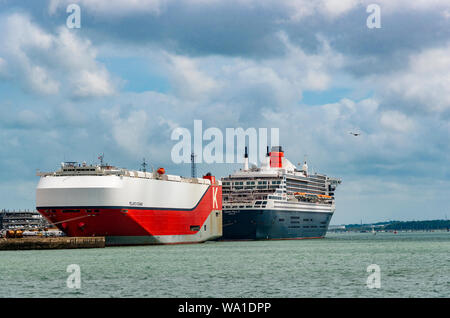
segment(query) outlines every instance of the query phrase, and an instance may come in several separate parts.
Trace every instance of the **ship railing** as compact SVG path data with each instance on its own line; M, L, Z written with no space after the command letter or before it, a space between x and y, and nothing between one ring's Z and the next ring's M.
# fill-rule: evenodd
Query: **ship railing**
M169 181L190 183L210 185L211 183L210 179L196 178L185 178L180 176L174 175L165 174L159 175L155 173L146 172L140 171L132 171L124 169L106 170L100 169L102 170L90 171L72 171L68 172L64 171L46 172L37 171L36 175L40 177L55 176L103 176L108 175L125 176L135 178L155 179ZM217 179L215 185L221 185L221 181Z
M91 171L75 170L73 171L64 171L44 172L38 171L37 170L36 175L40 177L53 176L92 176L113 175L127 175L125 171L121 170L103 170Z

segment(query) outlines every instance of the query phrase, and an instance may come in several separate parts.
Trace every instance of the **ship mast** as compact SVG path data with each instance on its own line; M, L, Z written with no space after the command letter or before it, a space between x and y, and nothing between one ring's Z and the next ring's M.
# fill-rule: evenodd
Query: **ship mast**
M142 168L142 171L145 172L146 172L147 163L145 162L145 158L143 158L143 163L141 164Z
M100 166L103 166L104 153L103 153L101 154L100 154L98 158L100 161Z
M191 155L191 176L192 178L196 178L196 168L195 159L196 155L192 152Z

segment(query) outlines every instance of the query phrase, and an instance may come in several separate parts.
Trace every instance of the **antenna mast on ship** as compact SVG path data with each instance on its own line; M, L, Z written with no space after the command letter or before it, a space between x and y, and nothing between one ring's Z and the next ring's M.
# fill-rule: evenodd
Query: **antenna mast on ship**
M196 171L195 156L196 156L192 151L191 156L191 176L192 178L196 178Z
M141 164L142 168L142 171L145 172L146 172L147 163L145 162L145 158L143 158L143 163Z
M103 162L104 154L103 152L98 158L100 161L100 165L103 166Z

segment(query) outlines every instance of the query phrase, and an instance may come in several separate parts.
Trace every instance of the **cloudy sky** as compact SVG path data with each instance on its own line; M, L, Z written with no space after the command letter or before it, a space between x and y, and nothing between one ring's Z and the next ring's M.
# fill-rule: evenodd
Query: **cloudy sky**
M61 161L97 161L98 154L104 152L106 162L136 170L144 157L155 166L163 166L171 173L189 176L190 164L173 164L170 153L175 143L169 137L176 126L192 129L194 120L203 120L203 128L280 128L280 140L288 158L296 164L307 155L310 169L343 179L337 193L337 209L333 219L333 224L402 220L443 219L450 211L448 203L450 194L450 7L448 0L381 0L377 1L353 0L189 0L81 0L22 1L18 0L0 0L0 208L34 208L37 169L47 171L56 169ZM81 7L81 29L70 29L66 26L67 6L75 2ZM381 28L368 29L366 8L373 2L381 7ZM201 165L197 166L200 174L211 171L218 176L225 176L238 166L229 164ZM362 134L355 138L348 131L358 131Z

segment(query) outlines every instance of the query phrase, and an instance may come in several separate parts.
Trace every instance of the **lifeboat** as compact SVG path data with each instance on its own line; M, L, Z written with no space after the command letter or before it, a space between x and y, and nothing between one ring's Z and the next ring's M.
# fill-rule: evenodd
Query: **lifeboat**
M23 236L23 231L19 230L7 230L6 233L6 238L22 238Z
M332 196L316 194L311 193L299 192L295 192L294 195L295 198L302 201L315 202L320 202L325 201L329 203L333 198Z
M295 197L306 198L317 198L318 196L318 195L310 193L299 192L295 192L294 195Z

